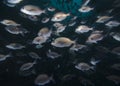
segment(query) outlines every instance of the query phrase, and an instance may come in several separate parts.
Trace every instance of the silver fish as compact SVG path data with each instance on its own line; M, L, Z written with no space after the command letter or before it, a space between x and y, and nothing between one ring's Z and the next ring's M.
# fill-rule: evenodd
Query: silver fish
M96 23L104 23L114 17L106 16L100 16L98 20L97 19Z
M89 30L93 30L93 28L88 28L90 27L83 25L81 25L77 27L75 31L76 33L80 34L81 33L85 33L91 31Z
M23 6L20 10L22 13L33 16L37 16L38 15L39 16L43 13L45 13L45 11L40 9L39 7L32 5L27 5Z
M63 26L63 24L59 23L55 23L52 25L56 28L61 27L59 26Z
M94 32L96 33L93 32L88 38L86 42L87 43L96 43L104 38L104 35L100 32Z
M25 46L21 44L17 43L11 43L7 45L6 44L6 48L8 48L14 50L21 49L25 48Z
M77 51L81 50L82 49L88 47L86 46L81 44L75 43L70 49L70 50Z
M31 58L36 59L41 59L41 58L37 53L33 52L29 52L28 54Z
M111 32L110 34L115 40L120 41L120 33L116 32Z
M14 7L22 1L23 0L3 0L3 3L10 7Z
M72 45L73 43L74 45L74 41L71 40L71 39L64 37L58 37L60 38L56 38L51 44L53 46L61 48L66 47L68 47Z
M83 71L88 71L92 69L92 71L94 67L89 65L89 64L82 62L80 63L79 63L76 65L75 66L76 69Z
M21 25L12 20L5 19L1 21L0 22L0 23L4 25L8 26L12 25L10 26L19 26Z
M84 12L82 13L86 12L89 12L93 10L95 8L92 8L88 6L83 6L79 9L77 10L80 12Z
M47 55L49 57L53 59L55 59L61 56L61 55L57 53L50 50L48 50Z
M24 28L20 27L12 26L8 26L4 28L6 29L5 30L12 34L19 35L17 34L21 34L23 36L25 36L23 35L29 32L29 31Z
M24 64L20 67L20 71L23 71L28 70L34 66L35 63L36 65L36 60L33 62L29 62Z
M40 37L35 37L32 42L34 44L36 44L40 45L46 42L47 40L47 38L42 36L38 36Z
M52 33L52 32L49 28L45 27L43 29L42 27L38 33L38 36L42 36L46 38L50 37Z
M56 33L60 33L64 31L65 29L67 27L62 25L56 28Z
M77 22L73 21L69 23L68 26L71 27L75 25L76 23Z
M110 28L117 27L120 25L120 22L116 21L112 20L114 21L110 21L107 23L105 25Z
M66 17L70 16L69 12L68 14L66 14L62 12L59 12L55 14L54 15L51 20L51 21L55 22L64 21L62 20L66 19Z
M10 54L4 55L5 54L0 54L0 61L3 61L7 59L7 58L12 56L11 53Z
M41 74L37 76L34 82L35 84L40 86L45 85L49 83L50 83L50 82L52 79L52 77L50 77L46 74Z
M13 4L17 4L21 2L22 1L24 0L7 0L8 3Z
M101 60L96 60L93 56L90 61L91 64L94 65L98 64L100 61Z

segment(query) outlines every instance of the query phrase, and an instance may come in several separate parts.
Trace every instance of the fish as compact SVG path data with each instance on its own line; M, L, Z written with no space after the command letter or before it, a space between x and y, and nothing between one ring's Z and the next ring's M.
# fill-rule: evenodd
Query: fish
M36 78L34 82L36 86L37 85L42 86L50 83L52 79L52 77L51 77L46 74L39 74Z
M22 1L24 0L3 0L3 3L10 7L14 7Z
M85 33L91 31L89 30L93 30L93 28L89 28L89 27L85 25L81 25L77 27L75 31L76 33L80 34L81 33Z
M75 25L76 23L77 22L73 21L69 23L68 26L71 27Z
M20 10L22 13L33 16L39 16L43 13L45 13L45 10L41 10L38 6L30 5L27 5L23 6Z
M15 4L11 4L4 1L3 3L9 7L15 7L17 5Z
M45 17L43 18L42 18L41 22L44 23L48 23L50 19L51 18Z
M36 59L42 60L41 59L41 58L37 53L33 52L29 52L28 54L31 58Z
M86 43L90 44L89 43L91 44L92 43L97 43L97 42L102 40L104 37L104 35L102 33L98 32L96 33L92 33L88 38L86 41Z
M114 21L110 21L105 24L105 26L110 27L108 28L118 27L120 24L120 22L113 20Z
M75 43L70 49L71 52L71 50L74 51L78 51L82 49L88 47L86 45L82 45L82 44Z
M115 55L120 55L120 47L116 47L112 49L112 53L117 54Z
M11 43L7 45L6 44L6 48L13 50L19 50L27 47L25 47L25 46L19 43Z
M90 63L93 65L97 65L101 60L98 60L93 57L90 59Z
M25 63L21 66L19 70L21 71L25 71L30 69L31 68L36 64L36 60L33 62L31 62Z
M71 40L71 39L64 37L59 37L55 39L51 44L53 46L61 48L66 47L68 47L72 45L73 43L74 45L74 41Z
M51 20L51 21L55 22L59 22L64 20L69 16L71 15L68 13L66 14L62 12L57 12L59 13L54 14Z
M107 79L114 82L117 86L118 85L120 84L120 76L114 75L108 75L110 76L106 76L106 80Z
M66 27L66 25L63 26L63 25L60 26L56 28L56 33L58 34L64 31Z
M92 8L88 6L83 6L79 9L78 10L78 11L84 13L92 11L94 8Z
M112 18L114 17L111 16L100 16L98 20L97 19L96 23L104 23L108 21Z
M24 35L25 34L29 32L27 29L21 27L13 26L6 26L5 29L6 31L12 34L19 35L20 33L23 37Z
M55 59L61 56L61 55L56 52L54 52L49 49L46 55L48 55L46 56L52 59Z
M53 25L56 29L57 28L61 26L63 26L63 24L56 22L58 23L54 23Z
M120 33L116 32L112 32L111 31L110 36L112 36L115 40L120 41Z
M9 57L12 57L12 54L10 53L6 55L4 54L0 54L0 61L4 61L5 60Z
M52 32L49 28L45 27L44 27L40 29L38 33L38 36L41 36L47 38L51 36Z
M4 19L1 21L0 22L2 24L8 26L19 26L21 25L12 20Z
M10 4L17 4L21 2L22 1L24 0L6 0L6 2L8 2Z
M35 37L32 42L32 44L35 44L40 45L46 42L48 38L41 36L37 36L39 37Z
M92 69L93 71L94 67L89 65L89 64L82 62L81 62L79 63L76 65L75 64L75 68L84 72L85 71L91 70Z

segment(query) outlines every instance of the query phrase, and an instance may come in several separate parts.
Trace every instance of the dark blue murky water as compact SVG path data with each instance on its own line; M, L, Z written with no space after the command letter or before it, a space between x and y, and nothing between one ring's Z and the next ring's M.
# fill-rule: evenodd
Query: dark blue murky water
M31 45L30 43L34 38L41 27L46 27L46 26L50 28L52 27L53 22L50 21L46 24L41 23L40 21L36 22L34 22L20 16L20 8L25 5L29 4L36 5L43 9L48 7L52 5L56 7L57 11L62 11L67 13L70 11L73 16L77 16L80 18L76 19L77 23L76 25L65 30L61 35L62 36L68 37L72 39L78 39L78 43L85 44L85 40L86 40L89 34L79 35L74 33L75 28L79 25L81 20L83 20L87 21L87 25L96 27L96 30L102 30L106 33L109 32L106 28L104 24L94 24L96 17L99 13L103 13L103 14L108 10L114 8L116 9L109 15L114 15L118 13L120 8L116 8L112 5L114 0L91 0L91 1L90 5L94 7L95 7L95 11L88 14L80 14L76 11L77 7L73 5L73 2L77 3L77 5L80 5L82 0L65 0L62 2L56 2L61 0L24 0L14 8L9 7L2 3L2 0L0 2L0 20L5 19L10 19L15 21L19 23L31 33L25 34L25 36L24 37L20 35L14 35L9 33L5 30L3 25L0 24L0 53L9 54L7 53L12 52L13 56L9 58L4 61L0 62L0 86L35 86L34 81L38 74L45 73L49 75L53 75L54 80L55 78L55 83L51 83L44 86L93 86L91 85L83 85L83 84L79 82L84 78L91 81L94 85L95 86L119 86L114 83L114 82L107 79L106 80L106 76L111 75L115 75L120 76L120 70L115 70L110 68L111 65L115 63L120 63L120 58L116 55L109 53L105 53L100 50L96 50L96 46L102 46L106 47L110 50L111 50L115 47L116 47L120 46L120 42L117 41L110 37L109 36L105 38L97 44L90 45L88 50L86 52L77 54L76 57L72 57L70 53L68 51L69 48L56 48L51 46L50 42L46 43L45 43L43 48L37 49L36 50L35 45ZM31 62L35 61L27 55L28 56L19 56L28 53L32 51L37 53L42 59L35 64L34 68L36 72L36 74L32 74L28 76L21 76L19 73L19 69L22 64L27 62ZM93 57L94 56L98 56L102 58L104 58L96 67L95 72L91 73L92 74L87 74L76 69L75 68L73 62L75 60L77 60L77 62L84 62L89 63L91 57ZM20 43L26 46L26 48L21 50L17 50L13 51L5 47L5 45L14 42ZM47 58L46 53L49 49L62 53L63 57L53 60L49 58ZM62 81L61 78L62 77L67 74L72 74L76 76L72 79L67 81ZM114 32L120 32L120 27L118 27L111 30ZM119 22L120 20L120 14L116 16L115 17ZM69 17L67 21L62 21L66 24L69 20ZM47 13L52 17L53 13ZM60 64L60 68L58 68L59 63ZM71 5L74 7L73 8L69 8L71 7ZM71 1L71 4L67 4ZM46 14L42 16L42 17L46 16ZM17 54L18 56L15 55ZM120 80L119 83L120 85Z

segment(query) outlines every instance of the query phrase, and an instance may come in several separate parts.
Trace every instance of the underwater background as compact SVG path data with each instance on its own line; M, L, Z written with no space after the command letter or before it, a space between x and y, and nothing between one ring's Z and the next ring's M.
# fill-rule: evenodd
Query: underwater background
M120 81L119 80L119 85L117 85L113 82L107 79L106 78L107 75L115 75L120 76L120 70L115 70L110 68L111 65L115 63L120 63L120 56L113 54L109 53L105 53L104 51L98 49L97 51L96 46L102 46L106 47L110 50L114 48L115 47L120 46L120 42L119 42L115 40L111 37L107 37L103 40L101 41L97 44L90 45L88 50L82 53L77 54L75 57L71 55L68 51L69 48L55 48L51 46L49 42L44 44L44 47L38 49L33 45L30 44L31 40L35 37L40 28L48 26L50 29L53 22L50 21L46 24L42 23L39 21L35 22L20 16L20 8L25 5L28 4L36 5L43 9L48 7L51 6L55 7L58 11L61 11L66 13L70 13L74 16L75 16L79 17L76 19L77 23L72 27L70 27L64 31L61 35L72 39L78 38L78 43L84 44L85 41L89 34L79 35L73 32L75 28L79 25L82 20L87 22L86 24L92 27L96 27L96 30L104 30L106 34L108 32L109 32L103 24L95 24L96 16L100 13L106 14L106 11L110 9L115 8L114 12L113 12L109 15L115 15L115 14L120 12L119 2L118 4L113 4L114 0L91 0L90 5L91 6L95 8L95 10L89 13L81 13L76 10L82 5L84 0L24 0L14 8L9 7L4 4L3 5L3 0L0 0L0 20L6 19L10 19L14 20L19 23L27 29L31 33L26 34L24 37L20 35L15 35L11 34L6 31L5 32L4 26L0 24L0 53L9 54L7 53L11 52L13 56L5 60L0 62L0 86L35 86L34 81L38 74L43 73L45 73L49 75L53 75L54 80L55 78L55 83L51 83L44 86L118 86L120 85ZM87 64L90 60L90 57L94 57L92 56L98 56L104 59L97 65L94 73L87 74L76 69L75 70L74 64L70 64L77 60L77 62L87 62ZM30 74L26 73L24 74L28 76L21 76L19 73L19 69L22 64L27 62L31 62L35 61L26 54L30 52L36 52L41 58L42 56L42 60L38 61L34 66L35 74ZM21 43L27 47L25 49L17 50L13 51L7 48L5 48L5 44L6 45L13 42ZM47 58L46 53L49 49L62 53L62 57L59 58L54 60ZM61 76L62 77L67 74L75 75L76 76L71 79L66 81L61 80ZM88 82L85 82L81 83L80 80L85 79L92 81L90 82L95 84L84 84ZM112 29L112 32L120 32L120 27L119 27ZM52 16L53 14L54 13L49 13L49 15L41 15L40 19L45 16ZM69 20L69 17L64 21L61 23L67 24ZM120 21L120 14L114 17L116 19ZM60 63L60 68L58 68L58 67Z

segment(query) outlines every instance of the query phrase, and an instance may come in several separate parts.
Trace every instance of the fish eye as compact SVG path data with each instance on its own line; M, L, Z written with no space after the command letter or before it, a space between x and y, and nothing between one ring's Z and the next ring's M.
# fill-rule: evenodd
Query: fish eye
M55 17L58 19L60 19L60 17Z
M91 40L94 40L94 38L91 38Z

